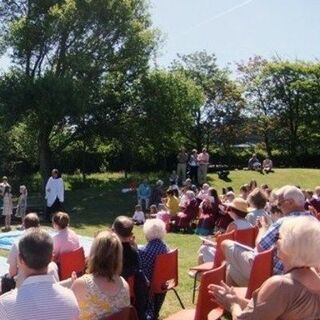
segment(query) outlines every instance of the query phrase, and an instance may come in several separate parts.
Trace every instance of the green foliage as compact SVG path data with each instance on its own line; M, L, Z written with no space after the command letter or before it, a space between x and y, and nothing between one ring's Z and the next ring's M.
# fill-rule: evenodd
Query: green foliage
M39 153L40 170L44 179L50 170L52 152L60 151L75 139L81 139L87 144L87 136L93 134L85 128L102 127L100 119L108 119L108 122L117 123L120 107L128 98L132 84L148 69L149 57L156 44L157 34L152 28L147 6L145 0L101 1L64 0L56 1L49 0L13 1L1 0L0 5L0 13L2 28L2 41L12 53L13 71L3 76L1 80L1 106L6 122L12 124L19 120L26 122L25 117L29 117L30 125L35 129ZM105 107L110 96L117 100L112 105L113 109ZM60 139L53 139L58 135Z
M245 88L246 96L248 100L247 108L249 117L249 130L262 138L265 144L269 156L274 148L280 148L284 154L290 155L293 164L299 155L318 152L319 137L316 130L319 126L320 103L319 96L320 91L319 80L320 63L293 62L277 60L267 61L259 57L254 57L245 64L237 65L240 72L240 79Z
M193 111L194 123L187 133L190 141L196 144L197 148L201 148L204 145L214 144L222 146L224 150L228 150L231 144L235 143L239 134L239 126L241 122L241 111L244 106L241 89L236 83L230 79L230 72L226 69L221 70L217 67L215 54L210 55L203 51L188 55L179 56L179 60L174 61L171 69L177 70L183 73L188 77L195 81L195 83L203 89L205 98L204 103Z

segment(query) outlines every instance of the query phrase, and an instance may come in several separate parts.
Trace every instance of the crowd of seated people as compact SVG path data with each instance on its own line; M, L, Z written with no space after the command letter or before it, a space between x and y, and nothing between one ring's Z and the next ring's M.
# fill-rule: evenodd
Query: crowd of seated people
M230 312L233 320L250 320L303 319L319 319L320 307L320 279L317 269L320 264L320 257L318 252L320 243L320 222L313 217L309 216L283 218L278 232L279 234L276 244L277 256L280 259L283 266L283 271L280 275L275 275L265 281L260 288L253 293L252 299L246 299L238 295L234 289L226 284L214 285L209 285L209 293L214 301Z
M320 244L320 223L317 218L320 204L320 188L316 187L314 192L293 186L286 186L272 191L266 184L258 188L255 180L241 187L239 193L235 193L231 187L219 195L215 189L206 183L198 191L190 181L181 190L172 185L158 205L153 204L150 218L145 219L142 227L147 243L141 247L137 245L133 232L134 219L122 215L116 218L110 231L106 230L97 234L92 243L85 274L79 277L72 275L68 288L62 287L58 282L59 257L65 250L72 251L80 247L79 237L69 228L70 218L68 214L60 212L53 215L53 226L58 233L52 238L41 229L37 215L32 213L25 216L23 224L25 230L21 240L13 245L8 257L9 269L8 279L13 279L15 285L0 297L0 319L24 319L23 315L27 307L37 314L34 319L49 317L54 308L33 307L32 303L37 299L41 300L48 293L55 308L54 319L101 319L119 311L133 303L141 320L158 319L160 310L165 298L165 294L149 296L148 290L152 277L156 256L170 251L164 240L169 225L173 231L190 227L191 223L197 223L196 233L206 236L215 235L227 232L257 228L256 247L251 249L232 240L225 240L221 245L227 265L226 283L209 286L209 292L212 299L231 312L233 319L292 319L294 314L300 319L311 319L320 312L320 279L317 273L320 263L316 250ZM255 255L275 246L273 261L273 277L266 281L259 291L255 292L251 301L239 296L231 286L247 286ZM201 245L199 262L212 261L215 253L215 245L209 242ZM130 291L127 281L134 277L135 300L130 302ZM53 255L58 265L50 260ZM62 298L61 308L56 307Z

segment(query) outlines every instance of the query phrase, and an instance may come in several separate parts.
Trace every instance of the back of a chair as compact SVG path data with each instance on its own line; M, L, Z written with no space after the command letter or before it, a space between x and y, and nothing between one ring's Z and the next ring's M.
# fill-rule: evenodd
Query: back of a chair
M129 286L129 290L131 303L134 303L135 298L135 294L134 290L135 286L135 276L133 275L129 277L126 280Z
M236 230L235 233L235 241L253 248L255 247L255 241L258 231L259 230L255 227L251 227L253 228L250 228L242 230Z
M178 284L178 249L175 249L167 253L158 255L155 260L155 263L151 282L150 287L151 294L165 293L172 288L176 287Z
M222 280L225 281L226 268L226 264L225 262L219 267L206 272L201 276L201 280L200 285L194 320L206 320L208 315L210 311L219 306L212 301L208 293L208 284L220 284Z
M118 312L111 315L105 318L104 320L138 320L138 317L135 309L133 306L129 306L124 308Z
M60 255L59 271L60 275L60 280L64 280L69 278L74 270L78 275L81 275L85 270L86 265L85 260L85 256L83 247L80 247L80 248L73 251L64 253Z
M273 259L274 249L273 247L265 251L259 253L255 256L251 270L249 282L246 294L246 299L251 299L252 295L252 293L262 285L264 281L265 281L272 276L273 272Z
M224 260L224 255L221 248L221 243L225 240L234 240L234 236L235 232L234 231L230 231L232 232L222 234L218 236L217 235L216 243L217 241L216 248L216 252L214 258L214 265L213 263L214 268L216 268L220 266Z

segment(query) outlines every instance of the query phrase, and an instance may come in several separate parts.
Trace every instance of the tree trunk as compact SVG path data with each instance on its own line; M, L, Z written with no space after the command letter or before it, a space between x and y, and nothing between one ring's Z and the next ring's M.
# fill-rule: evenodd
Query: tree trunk
M269 158L272 158L272 149L269 137L267 132L264 132L264 140L266 148L267 154Z
M49 141L50 129L46 127L42 127L39 131L38 136L38 143L39 157L40 173L42 180L42 187L43 185L41 192L44 193L45 187L46 182L50 175L51 165L51 152L49 144Z

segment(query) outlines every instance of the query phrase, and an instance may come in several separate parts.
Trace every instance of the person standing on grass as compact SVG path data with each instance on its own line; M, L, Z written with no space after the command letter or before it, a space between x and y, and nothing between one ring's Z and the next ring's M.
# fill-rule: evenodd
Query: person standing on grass
M7 179L5 176L3 179L6 183L3 184L3 208L2 215L5 216L5 226L4 231L10 231L11 229L11 216L13 212L13 205L12 201L11 186L7 183Z
M195 149L193 149L189 159L190 174L190 178L193 184L198 185L198 169L199 165L198 158L197 150Z
M180 151L177 156L177 169L178 183L182 183L181 184L186 180L186 168L188 159L188 155L186 152L184 147L183 146L180 150Z
M198 175L198 181L200 185L204 184L207 180L207 174L209 162L209 155L206 148L203 148L201 153L199 154L198 155L197 159L199 164Z
M45 189L45 198L47 202L46 218L48 222L51 222L51 218L52 214L60 211L64 211L63 202L64 204L64 183L58 170L59 169L53 169L51 175L51 176L48 180Z
M139 205L142 207L143 204L141 203L144 202L145 204L145 209L148 209L151 195L151 188L147 180L148 179L144 179L142 183L139 186L137 190L137 196Z

